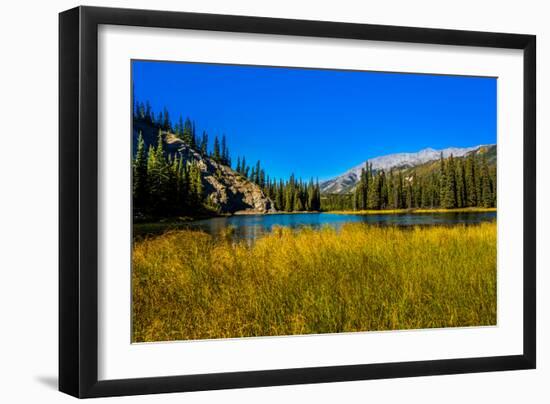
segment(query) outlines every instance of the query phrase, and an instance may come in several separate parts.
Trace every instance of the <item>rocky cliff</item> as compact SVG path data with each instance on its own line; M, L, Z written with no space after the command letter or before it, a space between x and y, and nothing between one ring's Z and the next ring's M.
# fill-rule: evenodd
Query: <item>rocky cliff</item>
M170 133L162 132L167 152L173 154L177 153L187 161L195 161L199 167L206 197L210 205L218 208L221 213L268 213L275 212L273 201L265 195L258 185L250 181L227 166L221 164L208 157L203 156L195 150L190 148L180 139ZM145 143L155 145L158 134L158 129L147 125L134 125L134 145L137 144L138 131L142 133Z

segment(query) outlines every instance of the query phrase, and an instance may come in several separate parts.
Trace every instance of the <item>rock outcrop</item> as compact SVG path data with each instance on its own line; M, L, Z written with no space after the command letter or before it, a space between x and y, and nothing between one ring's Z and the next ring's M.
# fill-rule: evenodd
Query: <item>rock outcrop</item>
M210 158L202 156L196 151L188 147L183 141L171 134L167 134L165 138L168 152L177 152L187 160L196 161L201 170L203 183L208 200L214 206L219 207L221 213L269 213L275 211L273 201L265 195L258 185L250 181L227 166L219 163Z
M195 150L190 147L172 133L162 132L167 152L172 154L177 153L187 161L193 161L197 163L201 171L201 176L206 197L210 205L218 208L221 213L270 213L275 212L273 201L264 194L260 187L227 166L219 163L208 157L203 156ZM134 145L136 145L138 132L142 133L146 145L151 144L155 145L158 134L158 129L148 125L135 125L134 130Z

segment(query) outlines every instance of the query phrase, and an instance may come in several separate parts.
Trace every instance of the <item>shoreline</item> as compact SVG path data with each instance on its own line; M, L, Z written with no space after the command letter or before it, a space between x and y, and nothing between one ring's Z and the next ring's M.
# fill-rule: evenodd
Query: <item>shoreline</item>
M132 224L132 234L133 238L151 234L161 233L167 230L177 230L190 223L208 219L238 216L258 216L281 215L312 214L358 215L395 215L416 214L420 215L425 214L466 213L489 213L496 212L497 208L479 208L439 209L400 209L370 210L350 211L346 210L336 211L322 211L268 212L262 212L242 211L231 214L221 214L209 216L204 215L195 218L191 217L180 217L168 218L157 221L138 222L134 221Z

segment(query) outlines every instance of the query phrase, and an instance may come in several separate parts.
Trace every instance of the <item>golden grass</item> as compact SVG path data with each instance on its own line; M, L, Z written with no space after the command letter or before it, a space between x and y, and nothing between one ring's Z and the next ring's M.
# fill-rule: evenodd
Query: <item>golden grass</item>
M342 214L370 215L397 214L404 214L408 213L410 214L439 213L474 213L497 212L496 208L471 207L469 208L443 209L444 208L424 209L395 209L373 210L361 210L355 211L351 210L331 211L325 213Z
M215 238L201 232L185 230L134 242L133 261L133 342L342 332L492 325L496 324L496 222L471 226L399 228L370 226L365 224L347 224L339 232L327 227L320 230L277 228L251 245L244 242L233 243L229 237Z

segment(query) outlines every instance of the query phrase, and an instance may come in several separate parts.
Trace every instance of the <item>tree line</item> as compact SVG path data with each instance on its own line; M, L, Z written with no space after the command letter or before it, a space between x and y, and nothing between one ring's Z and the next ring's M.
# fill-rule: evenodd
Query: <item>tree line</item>
M274 203L276 210L289 212L298 211L321 211L321 196L319 182L314 182L312 178L309 182L305 182L300 179L298 181L292 174L288 181L278 180L268 181L264 191L267 195Z
M320 188L318 182L297 180L293 175L286 181L269 178L259 160L251 166L247 165L246 156L238 156L236 166L232 168L232 162L225 134L220 139L216 135L210 150L208 135L204 130L200 138L196 135L195 123L189 118L184 119L180 116L176 124L172 123L167 109L155 114L149 102L135 102L133 120L147 124L158 130L157 144L146 146L142 133L138 135L136 153L133 160L133 207L136 215L160 217L180 215L193 215L199 212L203 213L215 211L216 207L210 206L204 194L204 189L201 179L201 172L197 162L190 160L185 161L179 153L166 153L163 134L172 133L201 156L210 158L219 163L230 167L246 179L258 185L265 195L273 201L276 210L291 212L296 211L320 211Z
M237 161L236 171L243 176L260 187L266 196L270 198L273 202L276 210L289 212L298 211L320 211L321 207L321 196L320 187L318 181L314 182L312 178L308 183L300 179L296 179L293 173L287 181L280 179L270 179L263 169L259 160L250 168L246 163L246 158L238 156Z
M177 154L166 154L161 128L159 131L156 146L150 145L147 149L141 132L139 133L136 153L133 160L133 204L134 216L149 217L147 216L162 217L179 215L203 213L208 208L205 204L204 189L201 177L201 170L196 161L186 161Z
M134 109L133 118L135 122L142 122L158 129L164 132L171 133L181 140L188 146L200 154L204 157L208 157L224 165L231 166L231 160L225 134L220 137L217 135L214 137L212 150L209 149L209 137L207 132L203 131L201 136L197 136L195 122L188 117L184 121L181 114L178 120L174 125L166 107L156 115L149 102L146 102L135 102Z
M343 195L326 195L321 202L321 210L366 210L395 209L432 208L443 208L448 209L472 207L495 207L497 194L496 183L496 165L489 166L485 154L477 155L472 153L462 159L451 156L445 158L441 155L437 170L427 170L420 168L405 170L374 171L371 164L367 162L361 172L358 183L351 194Z
M149 102L135 102L133 120L145 123L158 130L157 144L146 147L142 134L139 134L137 148L133 163L133 199L135 213L147 216L193 215L199 212L213 211L217 208L210 205L205 197L200 168L197 162L183 159L178 153L167 154L164 147L163 133L172 133L200 155L232 168L243 177L258 185L265 195L273 201L276 210L289 212L298 211L362 210L432 208L494 207L496 203L496 165L489 165L484 154L479 155L471 154L464 158L440 157L439 168L430 170L420 169L377 171L367 162L361 172L358 183L352 193L343 195L329 194L322 197L318 181L297 179L292 174L288 180L269 178L259 160L250 167L245 156L238 156L234 169L225 134L220 138L216 135L210 150L208 135L204 130L199 138L196 133L195 123L189 118L183 119L181 114L176 124L172 122L167 108L155 114Z

